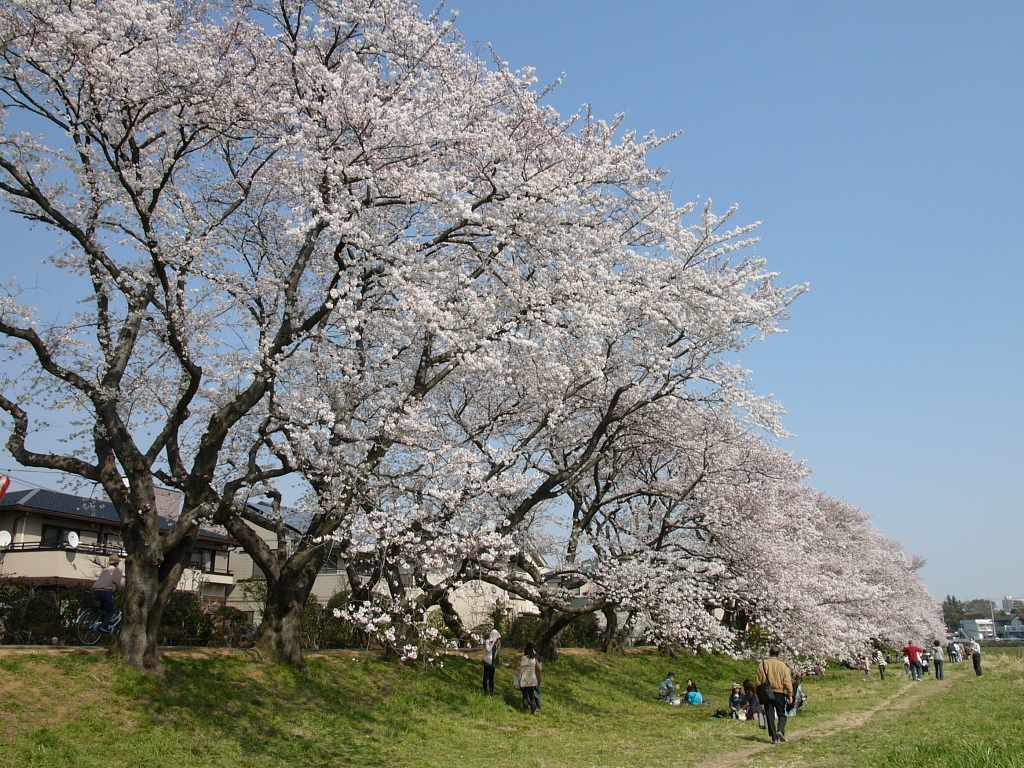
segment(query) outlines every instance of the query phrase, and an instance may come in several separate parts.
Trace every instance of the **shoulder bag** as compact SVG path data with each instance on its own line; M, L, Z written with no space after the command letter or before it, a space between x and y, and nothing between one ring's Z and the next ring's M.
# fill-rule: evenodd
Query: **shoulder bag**
M774 694L768 676L766 667L764 662L762 662L762 669L765 675L766 681L756 687L755 691L759 702L764 705L774 701Z

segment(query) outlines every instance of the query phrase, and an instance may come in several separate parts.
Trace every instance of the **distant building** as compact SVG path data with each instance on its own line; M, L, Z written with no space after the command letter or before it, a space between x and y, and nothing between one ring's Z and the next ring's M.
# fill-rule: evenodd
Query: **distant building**
M994 620L989 619L969 619L960 621L961 631L970 638L979 640L992 638L996 637Z
M1008 639L1020 639L1024 638L1024 617L1019 614L996 618L994 621L996 633L998 637Z
M1002 611L1008 614L1015 614L1024 611L1024 598L1016 598L1008 596L1004 596L1002 599Z

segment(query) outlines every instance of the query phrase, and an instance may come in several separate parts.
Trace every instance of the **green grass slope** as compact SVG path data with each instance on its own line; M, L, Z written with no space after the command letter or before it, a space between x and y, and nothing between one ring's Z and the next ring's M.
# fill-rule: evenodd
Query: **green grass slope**
M499 670L497 696L480 693L480 660L449 656L442 667L411 667L395 662L344 655L312 655L306 674L257 664L241 654L168 656L166 677L158 680L130 673L99 654L0 655L0 765L15 768L153 766L163 768L365 766L388 768L458 766L577 768L584 766L862 766L960 768L977 765L1013 768L1024 766L1017 754L1024 741L1024 665L1016 652L987 655L986 676L977 679L966 665L952 666L945 685L931 680L910 684L897 668L886 681L862 682L860 672L834 671L804 683L810 699L805 712L791 721L788 744L766 748L766 734L752 723L711 719L714 709L724 706L732 683L756 675L756 664L712 655L671 660L654 653L634 653L622 659L589 652L569 653L545 668L543 710L534 716L521 712L508 665ZM681 681L693 676L711 703L701 707L670 707L657 701L657 686L669 670Z

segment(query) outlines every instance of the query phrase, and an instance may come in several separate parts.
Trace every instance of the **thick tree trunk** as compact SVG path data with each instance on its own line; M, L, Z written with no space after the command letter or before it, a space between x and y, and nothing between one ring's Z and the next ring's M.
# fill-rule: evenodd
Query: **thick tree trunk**
M281 567L278 577L268 575L267 602L254 651L257 657L264 662L287 665L299 670L306 669L302 649L302 619L304 610L317 574L324 560L323 556L293 557Z
M302 649L301 622L306 600L299 601L294 593L290 596L278 594L278 589L268 596L268 601L259 632L259 638L254 649L256 656L264 662L287 665L299 670L306 669Z
M199 532L197 525L175 548L162 552L159 536L154 540L138 530L125 530L126 545L130 537L135 539L130 543L133 554L125 561L126 583L120 607L124 616L115 645L110 649L135 671L162 674L163 667L158 654L159 632L165 607L176 589Z
M603 651L610 654L625 655L625 641L628 636L629 629L628 625L620 624L617 611L613 605L603 608L602 612L606 620L606 634L603 646Z
M542 609L542 627L535 642L536 648L542 659L555 662L558 658L558 640L563 630L576 618L576 614L557 613L552 609Z
M150 620L159 596L159 569L148 563L143 563L132 557L126 564L127 575L125 591L122 598L122 609L124 617L119 632L116 645L111 650L121 657L130 668L143 672L158 672L163 671L157 656L155 633L151 635Z

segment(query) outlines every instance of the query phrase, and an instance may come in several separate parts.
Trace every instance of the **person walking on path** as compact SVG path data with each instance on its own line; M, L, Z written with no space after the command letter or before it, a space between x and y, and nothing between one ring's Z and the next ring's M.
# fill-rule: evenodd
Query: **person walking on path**
M873 661L876 665L878 667L880 679L885 680L885 673L887 662L884 655L880 649L876 649L873 656Z
M945 654L941 641L937 639L933 641L932 655L932 659L934 666L936 680L944 680L944 670Z
M923 653L924 649L914 645L909 642L902 650L908 660L911 676L914 681L919 681L922 677L922 668L919 654Z
M542 671L542 663L537 659L534 643L527 643L524 650L524 654L520 660L518 672L519 684L522 695L524 709L529 708L532 716L539 707L536 691L540 683Z
M492 629L487 640L485 641L483 663L483 689L485 694L494 694L495 675L501 643L501 637L498 629Z
M757 686L768 683L772 691L772 695L767 702L763 702L769 735L773 744L786 741L787 708L794 702L794 690L791 674L787 665L779 659L780 649L773 645L769 650L769 656L760 663L758 671Z
M982 676L981 647L977 639L972 638L968 647L970 653L972 658L973 666L975 672L977 676Z
M101 619L100 632L111 633L110 623L116 611L116 605L114 594L115 588L124 588L125 578L119 567L120 559L119 554L110 554L109 562L93 585L93 594L101 611Z

